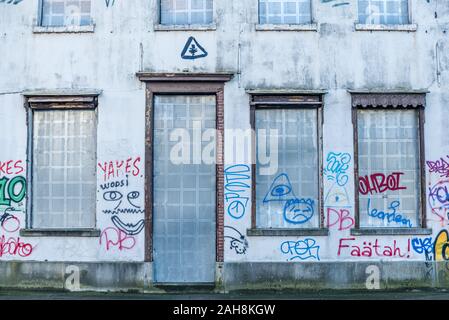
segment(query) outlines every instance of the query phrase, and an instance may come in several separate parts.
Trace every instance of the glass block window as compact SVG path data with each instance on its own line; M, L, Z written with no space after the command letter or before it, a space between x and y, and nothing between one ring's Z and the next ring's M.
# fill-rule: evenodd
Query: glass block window
M408 0L358 0L358 7L359 23L366 24L409 24Z
M201 24L211 24L213 21L213 0L161 0L161 24L168 25L178 25Z
M420 194L419 136L418 119L418 110L390 110L382 109L380 110L358 110L358 148L359 178L359 197L360 227L419 227L418 223Z
M319 194L318 171L319 167L317 129L317 109L272 108L268 109L259 108L255 112L255 126L257 141L256 186L256 227L261 228L307 228L319 226ZM263 165L259 163L260 154L270 155L271 159L278 158L277 171L268 175L261 171ZM270 137L275 139L279 143L270 143Z
M311 4L310 0L259 0L259 24L307 24L312 22L311 9Z
M91 25L91 0L42 0L42 4L41 25L50 27L71 26L82 26Z
M94 110L34 110L33 115L33 160L32 205L33 212L32 219L32 228L91 228L95 226L96 189L96 116Z

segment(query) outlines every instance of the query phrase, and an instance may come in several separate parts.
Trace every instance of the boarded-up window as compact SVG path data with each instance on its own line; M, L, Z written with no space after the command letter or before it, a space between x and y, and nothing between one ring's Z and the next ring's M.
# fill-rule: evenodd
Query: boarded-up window
M41 25L50 27L71 26L82 26L91 25L91 0L43 0L42 2Z
M382 108L358 110L358 146L359 178L359 214L361 227L419 227L420 180L419 133L418 109L407 109L391 110Z
M319 193L318 170L319 166L317 129L318 117L318 112L316 108L284 108L276 106L268 108L260 108L255 110L255 126L257 141L256 188L256 228L304 228L319 227ZM265 156L269 156L270 160L269 166L261 161Z
M363 24L409 24L408 1L410 0L359 0L358 2L359 22Z
M177 25L200 24L211 24L213 21L213 0L161 0L161 24L168 25Z
M312 19L311 14L311 4L310 0L259 0L259 24L306 24L311 23Z
M33 228L91 228L95 226L96 181L96 116L94 110L33 110L33 163L32 190Z

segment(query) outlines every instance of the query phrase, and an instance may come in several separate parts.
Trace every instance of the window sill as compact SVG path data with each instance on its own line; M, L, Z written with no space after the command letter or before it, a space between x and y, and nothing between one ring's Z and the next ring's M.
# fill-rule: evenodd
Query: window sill
M328 228L314 228L294 229L278 228L264 229L259 228L255 229L247 229L247 236L328 236L329 232Z
M310 24L256 24L255 30L258 31L318 31L318 26L315 22Z
M34 26L33 29L33 33L86 33L93 33L95 29L95 25L89 25L87 26L70 26L54 27L38 26Z
M432 229L416 228L361 228L359 229L351 229L350 233L355 236L362 235L432 235Z
M413 32L417 31L417 24L405 24L397 25L375 24L365 24L355 23L355 30L358 31L392 31L409 32Z
M188 25L167 25L157 24L155 25L154 26L154 31L214 31L217 29L216 24L210 24L204 25L200 24L200 25L196 24Z
M99 229L20 229L20 236L29 237L99 237L101 233Z

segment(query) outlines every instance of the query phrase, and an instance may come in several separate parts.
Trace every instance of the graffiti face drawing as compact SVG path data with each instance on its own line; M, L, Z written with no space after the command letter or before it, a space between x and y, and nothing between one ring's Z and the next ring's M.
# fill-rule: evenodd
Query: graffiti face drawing
M311 219L314 213L313 204L314 206L314 201L311 199L295 199L287 201L284 207L284 219L288 222L294 224L301 224L305 223Z

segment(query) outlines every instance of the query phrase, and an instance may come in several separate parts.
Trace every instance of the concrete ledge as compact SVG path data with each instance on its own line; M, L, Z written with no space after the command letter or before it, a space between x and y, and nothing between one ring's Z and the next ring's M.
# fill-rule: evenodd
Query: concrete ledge
M355 23L354 27L356 31L394 31L409 32L413 32L417 31L417 24L406 24L396 25L374 24L365 24Z
M290 228L286 228L266 229L257 228L255 229L247 229L247 235L250 236L329 236L329 230L326 228L298 228L294 229Z
M380 289L429 288L449 288L449 272L445 262L405 261L359 261L348 261L346 262L301 262L297 263L269 262L224 263L224 284L226 292L256 290L311 290L334 289L348 289L367 290L366 283L372 270L367 268L374 265L379 271Z
M154 25L154 31L215 31L217 28L216 24L200 25L193 24L191 25L169 25L158 24Z
M101 231L98 229L20 229L20 235L26 237L100 237Z
M432 235L432 229L418 228L361 228L359 229L351 229L350 231L351 235Z
M318 26L315 22L310 24L256 24L255 29L257 31L318 31Z
M38 33L36 34L43 33L43 34L50 33L93 33L95 30L95 25L91 24L93 25L81 26L66 26L56 27L34 26L33 29L33 33Z

